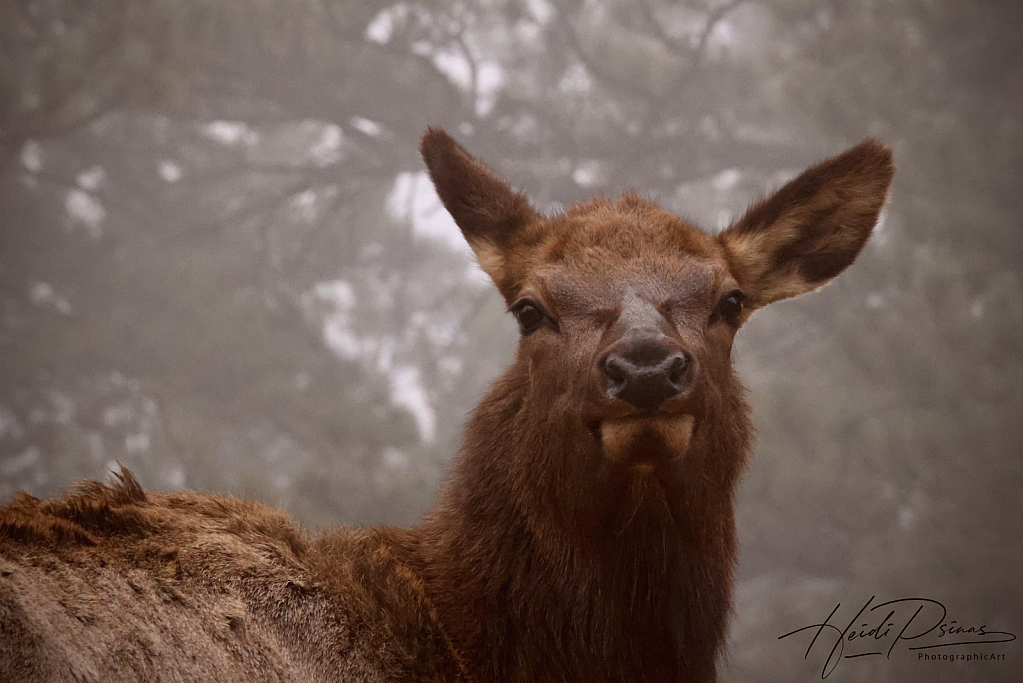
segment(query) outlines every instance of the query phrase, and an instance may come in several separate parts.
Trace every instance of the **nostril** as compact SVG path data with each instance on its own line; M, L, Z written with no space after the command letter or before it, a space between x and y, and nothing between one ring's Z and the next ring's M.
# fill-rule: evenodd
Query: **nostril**
M689 355L684 353L679 353L672 356L669 360L667 374L668 381L677 389L681 389L686 377L687 372L691 363L691 359Z
M610 357L604 363L602 369L607 378L618 384L626 382L629 376L628 369L625 362L621 358L615 357Z

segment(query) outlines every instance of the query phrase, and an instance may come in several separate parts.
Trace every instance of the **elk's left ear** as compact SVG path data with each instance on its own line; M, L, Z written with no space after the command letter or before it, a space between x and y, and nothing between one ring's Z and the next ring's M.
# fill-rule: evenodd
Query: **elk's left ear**
M476 255L480 266L500 288L506 274L506 257L514 236L521 228L537 219L538 215L524 195L515 191L483 163L471 155L443 130L429 127L420 142L420 150L440 199L453 218Z
M876 139L869 138L843 153L810 168L769 197L755 203L738 222L719 235L719 239L727 251L732 273L756 307L818 288L836 276L853 262L870 235L883 205L894 171L891 150Z

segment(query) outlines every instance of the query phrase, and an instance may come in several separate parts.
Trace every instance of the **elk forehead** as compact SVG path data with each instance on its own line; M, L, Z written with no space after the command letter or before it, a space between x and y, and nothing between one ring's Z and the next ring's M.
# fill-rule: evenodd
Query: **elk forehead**
M630 325L629 312L643 308L652 307L662 312L685 309L700 310L713 306L718 290L726 289L733 280L725 267L718 263L685 254L672 258L616 261L597 251L569 264L557 263L542 267L527 277L520 291L520 296L535 296L551 306L551 313L558 316L591 315L603 322L617 321Z
M602 197L574 206L563 215L554 217L537 227L538 232L544 233L542 249L553 259L568 257L590 247L602 248L623 258L642 258L664 254L692 253L706 257L720 256L721 252L713 238L656 204L630 193L625 195L616 202Z
M654 304L691 305L709 302L720 288L733 281L721 247L715 239L654 204L628 195L615 204L603 199L575 207L565 215L549 219L534 227L529 240L524 240L508 263L514 291L532 293L557 303L558 312L592 311L620 305L627 296L635 296Z

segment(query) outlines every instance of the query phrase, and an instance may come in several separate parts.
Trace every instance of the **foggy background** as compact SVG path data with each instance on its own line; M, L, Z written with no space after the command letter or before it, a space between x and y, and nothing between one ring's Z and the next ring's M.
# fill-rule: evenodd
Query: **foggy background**
M734 354L749 387L760 440L739 494L740 569L725 681L819 681L825 650L802 660L809 638L778 636L870 598L928 597L943 602L959 622L1022 634L1023 438L1023 4L1015 1L851 0L509 0L388 3L352 0L4 0L0 5L0 502L22 489L47 497L123 462L150 488L228 491L284 507L304 523L413 523L430 504L457 445L463 419L513 353L517 330L426 181L416 144L427 124L441 125L546 210L631 187L715 231L739 216L750 200L871 134L893 146L898 167L890 201L858 264L821 292L759 311L739 334ZM1021 650L1018 642L982 649L1006 654L1007 662L923 663L902 648L889 659L848 659L829 681L1017 681Z

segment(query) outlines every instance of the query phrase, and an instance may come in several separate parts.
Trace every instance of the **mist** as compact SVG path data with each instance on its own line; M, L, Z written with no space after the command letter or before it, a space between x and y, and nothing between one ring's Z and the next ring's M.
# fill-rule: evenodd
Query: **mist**
M738 494L740 565L724 681L819 681L829 648L806 653L812 634L778 637L824 619L838 604L841 629L864 603L922 596L942 603L960 625L1023 633L1023 558L1023 281L1023 3L943 0L686 0L545 0L466 2L111 0L16 0L0 6L0 503L23 491L48 497L124 464L149 488L224 491L284 508L305 524L412 524L428 509L456 452L466 416L514 353L517 327L431 188L416 148L427 125L442 126L547 211L632 188L713 232L735 221L750 203L815 162L872 135L895 149L895 183L874 235L853 267L822 291L757 312L740 332L734 352L759 427L755 456ZM1011 661L925 661L908 651L841 661L828 681L1013 681L1019 642L978 648Z

